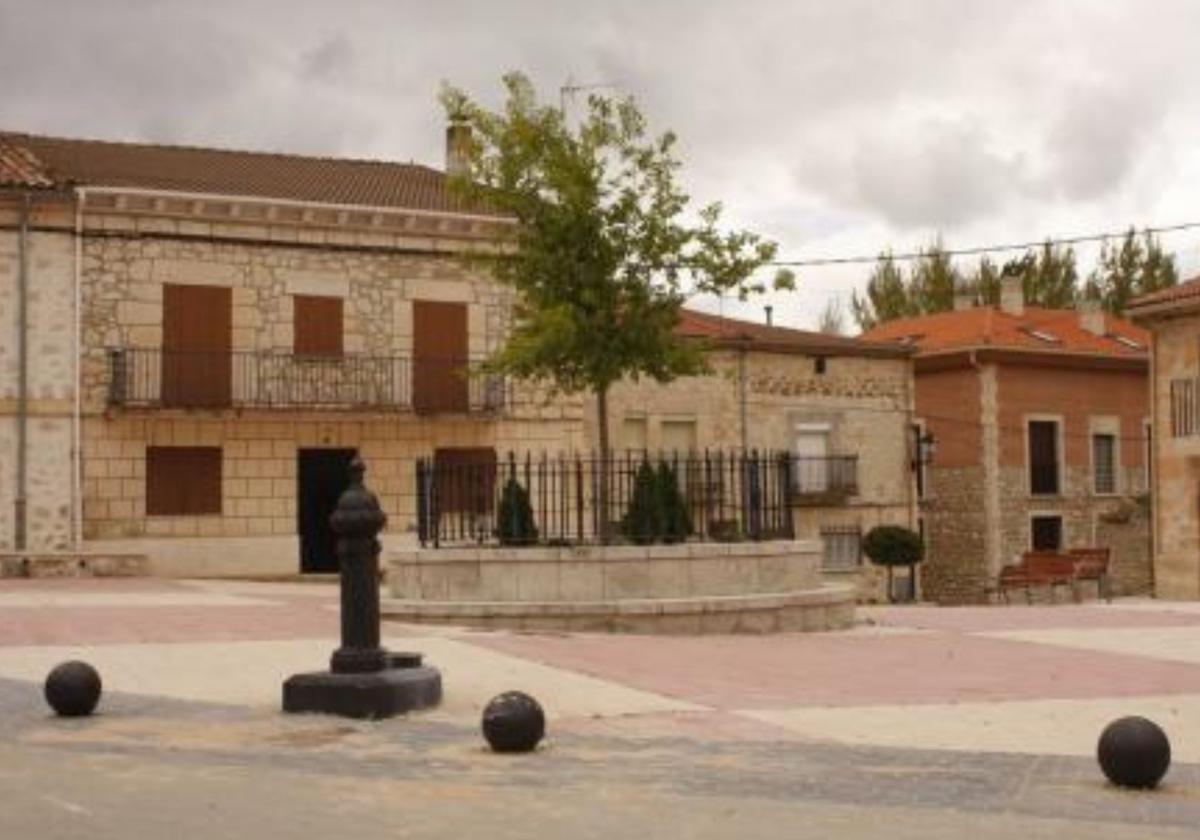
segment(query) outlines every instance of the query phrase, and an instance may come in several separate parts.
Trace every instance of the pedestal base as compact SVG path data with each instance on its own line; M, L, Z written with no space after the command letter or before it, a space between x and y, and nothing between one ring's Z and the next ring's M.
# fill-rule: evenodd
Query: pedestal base
M370 673L342 673L320 672L294 675L283 683L283 712L316 712L361 719L381 719L416 710L437 706L441 699L441 675L436 669L425 666L392 668Z

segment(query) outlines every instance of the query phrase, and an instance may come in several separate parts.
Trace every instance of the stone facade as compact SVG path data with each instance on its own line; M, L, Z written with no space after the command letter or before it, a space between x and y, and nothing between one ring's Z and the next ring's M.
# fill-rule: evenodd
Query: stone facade
M611 444L617 449L730 448L795 451L798 428L825 431L829 455L857 457L857 492L798 507L793 514L798 539L819 539L833 531L865 533L879 523L915 527L915 493L910 451L911 401L911 362L906 358L879 358L844 355L818 357L801 353L749 349L745 352L715 349L710 355L711 375L685 378L664 385L651 381L624 382L611 390L609 406ZM826 570L827 578L856 584L863 599L883 598L882 574L862 559L852 569ZM592 439L596 436L595 407L589 402L586 409Z
M1115 594L1145 594L1151 587L1146 501L1146 375L1136 364L1120 369L1064 364L1056 366L1000 354L972 366L964 357L962 367L923 370L919 359L916 378L917 417L938 441L936 459L928 467L920 508L928 555L923 571L926 594L946 603L981 602L1002 565L1015 562L1032 547L1033 517L1060 517L1063 548L1105 545L1112 550L1112 581ZM1027 422L1042 419L1058 423L1060 492L1046 495L1031 493ZM1091 446L1093 433L1111 434L1116 439L1115 493L1097 493Z

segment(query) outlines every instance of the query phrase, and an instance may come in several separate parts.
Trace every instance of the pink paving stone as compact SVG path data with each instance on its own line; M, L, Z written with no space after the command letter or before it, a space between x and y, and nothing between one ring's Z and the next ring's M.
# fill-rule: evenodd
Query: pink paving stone
M1056 605L973 607L948 608L931 606L893 607L865 607L858 610L859 619L872 621L881 626L942 630L970 633L1060 629L1163 627L1200 625L1200 614L1191 612L1172 612L1168 606L1158 609L1129 609L1092 605L1060 604Z
M1200 666L1022 642L940 633L884 635L795 634L770 637L558 637L495 635L471 637L472 643L558 667L612 680L629 686L720 709L970 702L1060 698L1064 699L1200 692Z

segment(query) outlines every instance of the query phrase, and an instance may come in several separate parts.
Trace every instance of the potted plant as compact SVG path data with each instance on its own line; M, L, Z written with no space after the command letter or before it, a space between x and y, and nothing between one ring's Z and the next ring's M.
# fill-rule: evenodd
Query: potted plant
M909 581L915 580L915 566L923 560L924 547L920 537L917 533L905 527L893 525L880 525L870 530L863 539L862 550L873 563L887 568L887 586L889 602L894 600L893 583L893 568L900 566L908 567ZM910 598L916 588L910 584Z

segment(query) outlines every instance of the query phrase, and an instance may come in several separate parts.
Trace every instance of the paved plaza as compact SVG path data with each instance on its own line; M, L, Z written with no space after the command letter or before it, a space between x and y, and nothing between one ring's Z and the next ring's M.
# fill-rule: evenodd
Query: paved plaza
M422 651L443 673L446 700L438 710L379 723L279 714L280 684L291 673L324 668L338 635L337 589L329 584L129 580L0 581L0 837L648 837L1195 837L1200 823L1200 604L1145 601L980 608L864 607L853 631L761 637L649 637L515 633L384 625L389 648ZM1171 737L1175 761L1160 791L1134 794L1107 786L1093 761L1096 738L1108 720L1139 713L1159 721ZM540 699L550 719L547 743L533 756L496 756L485 751L478 733L479 712L491 696L516 687ZM41 681L52 666L68 658L84 658L100 669L106 686L99 714L83 721L55 719L41 699Z

